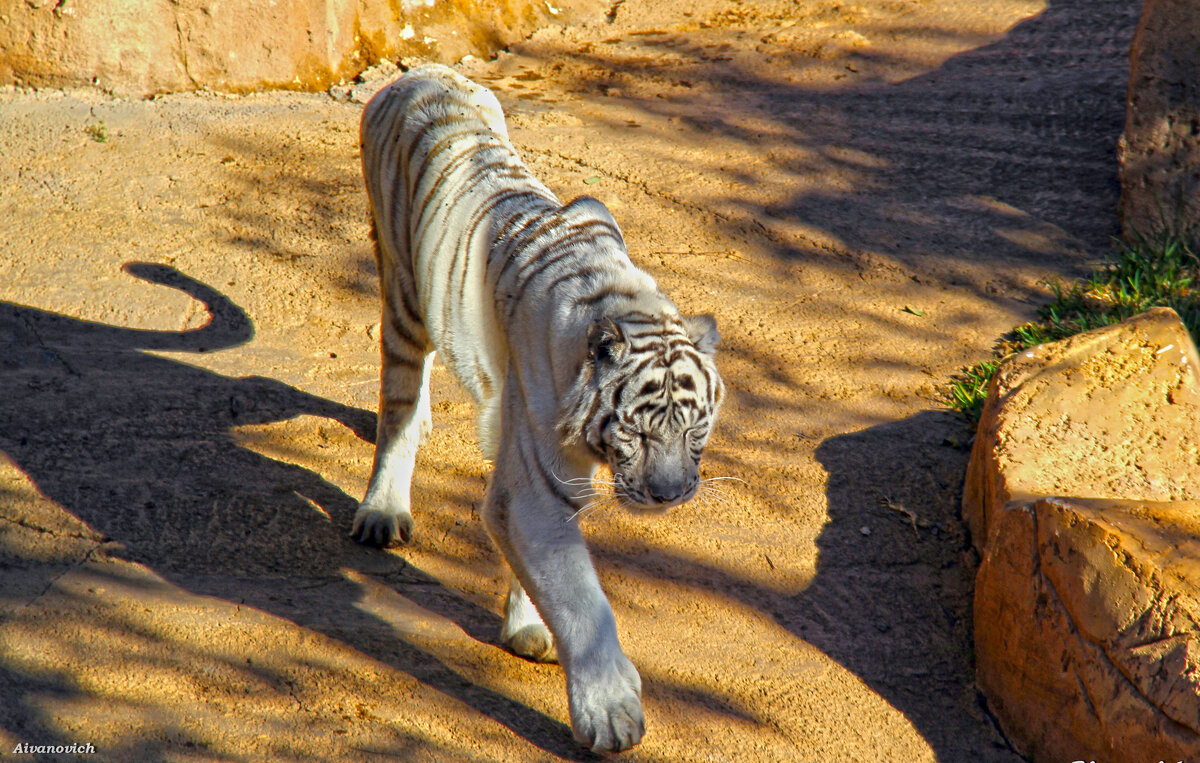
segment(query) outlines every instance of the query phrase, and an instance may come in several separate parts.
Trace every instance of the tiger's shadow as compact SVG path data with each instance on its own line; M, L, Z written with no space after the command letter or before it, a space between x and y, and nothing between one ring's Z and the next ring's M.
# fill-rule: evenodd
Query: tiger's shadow
M365 440L374 440L375 414L311 395L266 377L232 378L153 354L154 350L202 353L244 345L255 333L249 317L225 296L169 267L138 263L124 267L133 276L182 291L205 304L213 319L201 329L177 332L128 329L80 320L18 304L0 303L0 449L35 483L38 490L110 541L111 554L145 566L185 590L247 604L325 634L403 672L508 727L542 749L570 759L591 759L574 744L566 725L474 683L431 654L394 638L378 638L391 627L353 605L363 594L342 570L355 570L395 588L418 605L450 619L479 641L495 642L499 618L450 591L433 578L398 558L356 545L347 537L356 501L312 471L266 457L240 446L231 435L233 426L275 422L306 414L339 421ZM11 559L4 564L36 571L33 559ZM45 568L43 585L50 585L55 571Z

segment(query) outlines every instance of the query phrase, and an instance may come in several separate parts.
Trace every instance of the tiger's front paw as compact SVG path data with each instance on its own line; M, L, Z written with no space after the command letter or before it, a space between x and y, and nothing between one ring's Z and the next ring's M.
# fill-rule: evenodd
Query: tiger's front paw
M644 735L644 718L641 702L641 679L636 669L624 655L618 652L615 659L601 670L583 669L572 670L568 678L568 691L572 728L576 740L596 752L615 752L627 749L639 743Z
M356 512L350 537L361 544L385 547L409 543L412 537L413 521L411 513L407 511L396 513L383 511L363 505Z

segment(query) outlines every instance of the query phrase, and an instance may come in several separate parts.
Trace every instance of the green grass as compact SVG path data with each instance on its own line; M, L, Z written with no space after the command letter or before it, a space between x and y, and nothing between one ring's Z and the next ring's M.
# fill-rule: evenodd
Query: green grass
M92 124L85 127L85 132L95 141L101 143L106 143L109 137L106 126L103 122Z
M1067 285L1056 281L1048 284L1053 294L1052 302L1040 308L1038 320L1018 326L999 340L993 359L969 367L952 379L948 396L951 407L964 413L974 422L978 420L990 381L1004 357L1036 345L1061 339L1095 328L1115 323L1156 306L1169 306L1179 313L1194 340L1200 336L1200 259L1190 248L1191 232L1175 233L1165 228L1155 234L1134 236L1131 242L1118 242L1117 258L1094 272L1090 278Z

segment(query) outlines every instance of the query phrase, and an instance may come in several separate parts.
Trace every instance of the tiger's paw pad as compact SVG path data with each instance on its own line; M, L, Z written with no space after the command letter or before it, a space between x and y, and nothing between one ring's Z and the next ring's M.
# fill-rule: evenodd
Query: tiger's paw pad
M397 546L407 544L411 541L413 528L413 519L410 512L390 513L364 507L360 507L356 513L350 537L360 544L381 547Z
M503 637L504 642L514 654L536 662L549 663L558 663L557 651L552 634L543 624L532 624L523 627L510 636Z

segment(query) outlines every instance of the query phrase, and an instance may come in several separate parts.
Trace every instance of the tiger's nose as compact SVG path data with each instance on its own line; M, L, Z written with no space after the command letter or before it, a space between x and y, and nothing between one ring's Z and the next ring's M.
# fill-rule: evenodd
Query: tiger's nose
M678 501L688 494L689 484L686 479L652 479L648 480L646 486L649 496L655 501L661 504L666 504Z

